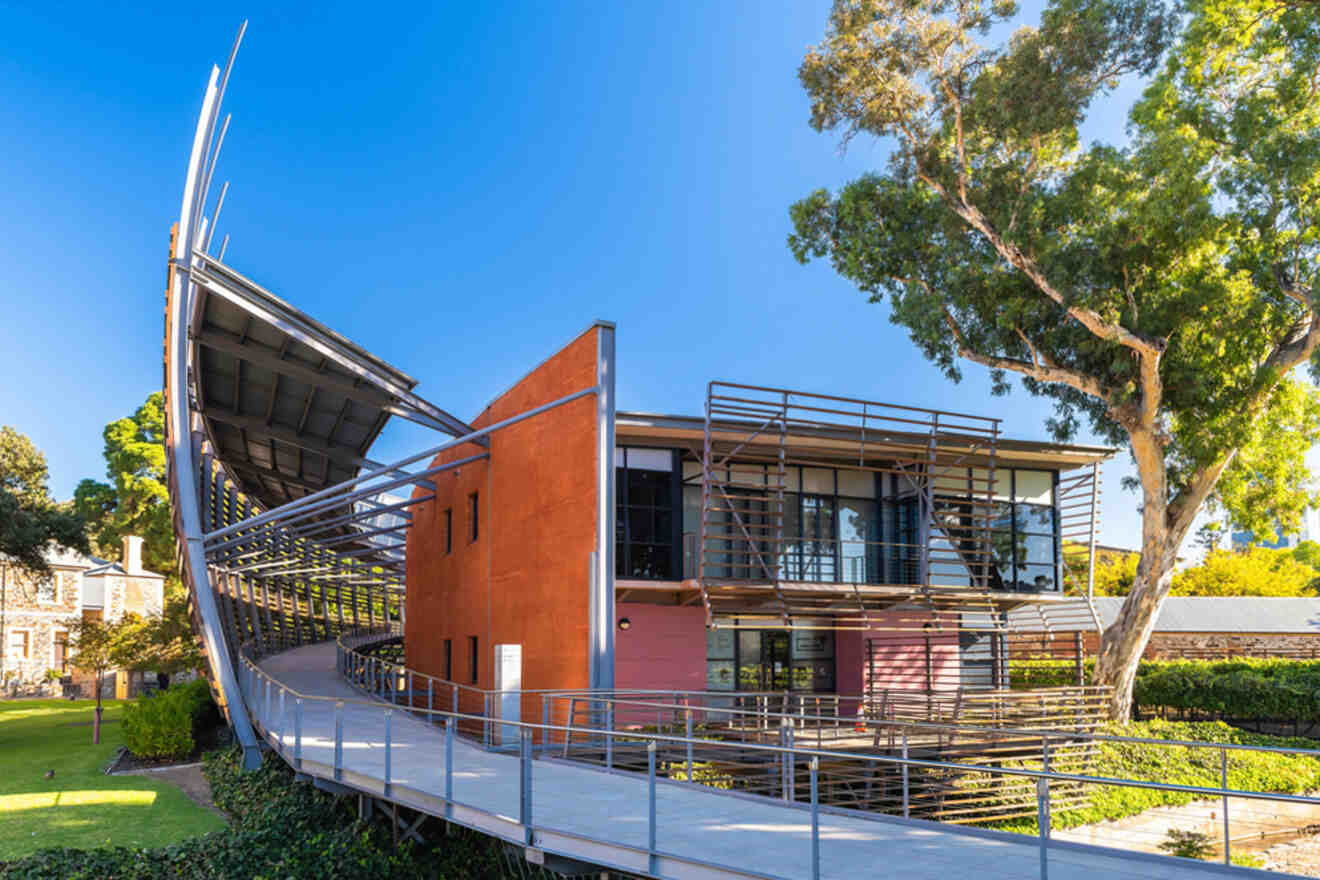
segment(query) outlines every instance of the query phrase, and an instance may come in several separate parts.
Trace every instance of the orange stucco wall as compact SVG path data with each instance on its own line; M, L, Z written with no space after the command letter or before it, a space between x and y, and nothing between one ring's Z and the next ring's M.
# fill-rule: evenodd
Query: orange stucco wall
M436 498L412 508L414 519L407 540L406 658L409 667L444 678L444 639L452 640L452 680L470 683L470 636L478 637L478 687L493 687L494 645L504 643L523 645L523 689L588 687L590 575L589 559L596 546L597 452L596 396L588 395L490 434L489 458L435 475ZM599 327L592 326L486 408L471 424L480 429L595 384ZM435 465L483 452L474 444L439 455ZM524 721L540 721L540 700L529 696L522 707ZM470 494L478 493L479 537L471 541ZM452 549L446 553L445 510L452 510ZM462 711L479 711L481 705L464 701Z

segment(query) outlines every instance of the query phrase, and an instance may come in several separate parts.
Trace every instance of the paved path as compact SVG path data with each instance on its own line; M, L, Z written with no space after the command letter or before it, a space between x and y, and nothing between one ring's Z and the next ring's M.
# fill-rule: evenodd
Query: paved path
M780 878L810 878L810 813L767 798L731 795L700 786L664 781L657 784L657 850L677 857L659 862L661 872L692 876L749 875ZM939 823L882 816L839 815L821 811L821 876L830 880L887 877L909 880L1020 880L1041 876L1036 838L989 832L971 832ZM639 863L617 855L630 852L644 859L648 841L647 778L553 760L533 761L533 819L537 846L634 870ZM355 701L344 705L343 781L357 786L384 779L384 712L336 676L334 643L322 643L281 653L261 661L261 667L274 679L303 694ZM516 756L492 753L458 738L454 747L453 801L493 818L485 828L512 838L519 832L519 762ZM1129 855L1059 844L1049 849L1049 880L1189 880L1228 873L1223 867L1168 858ZM424 792L441 799L445 789L445 750L442 730L401 712L393 713L391 772L396 799L408 804L407 792ZM334 710L331 702L306 701L302 720L304 766L334 767ZM293 750L293 708L288 702L281 722L277 697L266 714L264 693L248 699L256 716L291 757ZM730 872L704 872L697 863L730 868Z

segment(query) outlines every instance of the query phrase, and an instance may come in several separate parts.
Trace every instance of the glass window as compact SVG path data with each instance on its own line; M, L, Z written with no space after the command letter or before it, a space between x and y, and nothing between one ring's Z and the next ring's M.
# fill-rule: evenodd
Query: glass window
M50 604L56 601L57 588L55 579L53 575L47 575L38 581L36 590L38 603Z
M708 628L706 632L707 659L722 659L733 660L735 656L735 632L730 629Z
M833 469L817 468L803 468L803 492L823 495L833 495L835 491L834 473Z
M802 558L803 580L811 582L832 582L836 580L835 554L836 548L834 521L834 498L830 496L802 495L801 500Z
M626 449L626 467L635 470L647 470L667 472L671 471L673 467L673 455L670 449L639 448L631 447ZM616 466L619 461L616 455Z
M994 469L993 495L996 500L1010 500L1011 492L1011 469L1006 467ZM982 494L991 488L990 483L990 470L985 468L972 468L972 484L977 494Z
M1019 532L1023 533L1048 535L1052 537L1055 533L1055 512L1053 507L1025 504L1015 504L1015 525Z
M1015 501L1033 504L1048 505L1053 505L1053 473L1046 471L1035 471L1016 469L1014 473L1015 481Z
M735 662L730 658L729 660L708 660L706 666L706 689L714 691L735 691Z
M766 475L764 466L759 464L744 464L734 463L728 470L728 481L736 487L750 489L763 488L766 484Z
M29 658L30 638L28 631L16 630L10 630L8 637L9 656L11 661L21 661Z
M938 494L963 497L969 495L972 484L969 475L968 469L963 468L940 469L934 481L933 491Z
M675 541L676 523L674 517L674 494L677 488L674 472L656 467L634 469L633 464L639 452L649 453L662 452L672 464L672 453L664 450L640 450L626 449L626 467L616 471L616 576L628 578L668 580L677 578ZM700 489L695 487L695 518L699 520ZM696 546L694 537L692 547L695 554ZM651 465L659 463L648 458Z
M54 667L62 673L67 672L68 662L68 632L63 630L56 630L54 634L53 649L53 659Z
M857 498L874 498L876 494L876 476L873 472L861 471L839 470L837 474L838 488L838 495Z
M784 492L790 492L797 493L801 491L801 467L789 466L785 468L784 485Z
M879 577L879 559L877 507L875 501L841 498L839 502L839 544L842 581L850 583L875 583Z

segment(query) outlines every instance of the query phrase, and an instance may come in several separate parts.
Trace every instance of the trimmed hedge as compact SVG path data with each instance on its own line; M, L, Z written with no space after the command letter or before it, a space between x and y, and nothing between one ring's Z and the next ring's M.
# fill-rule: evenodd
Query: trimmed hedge
M1264 659L1235 659L1220 661L1172 661L1142 664L1135 683L1134 698L1143 707L1165 707L1196 710L1235 720L1284 720L1299 723L1320 722L1320 661Z
M126 745L137 757L152 759L181 759L191 754L196 746L195 735L200 731L219 722L219 715L206 681L198 679L152 695L145 696L125 707L122 730Z
M277 880L375 880L382 877L416 880L435 878L474 878L478 880L503 880L507 875L496 842L472 832L442 837L434 849L406 842L394 849L389 831L382 823L358 821L352 799L335 797L294 779L292 771L278 757L268 754L262 768L251 773L241 771L241 750L232 749L205 755L205 770L216 804L229 815L232 827L157 850L110 848L86 851L52 848L0 867L1 880ZM421 830L438 832L438 823Z
M1271 658L1235 658L1215 661L1198 660L1142 661L1139 666L1134 689L1134 700L1141 708L1162 707L1198 711L1233 720L1286 721L1306 724L1320 722L1320 661ZM1025 661L1009 668L1011 688L1022 689L1065 686L1075 683L1075 660L1042 659ZM1085 677L1091 681L1094 669L1094 658L1085 660Z

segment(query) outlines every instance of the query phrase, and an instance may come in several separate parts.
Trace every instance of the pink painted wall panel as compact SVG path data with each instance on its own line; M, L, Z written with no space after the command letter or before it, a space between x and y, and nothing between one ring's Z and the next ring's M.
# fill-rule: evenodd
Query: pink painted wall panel
M697 606L665 606L634 603L616 604L616 619L627 617L632 624L628 630L615 630L615 665L616 687L621 690L636 689L705 690L706 633L704 608Z

